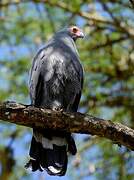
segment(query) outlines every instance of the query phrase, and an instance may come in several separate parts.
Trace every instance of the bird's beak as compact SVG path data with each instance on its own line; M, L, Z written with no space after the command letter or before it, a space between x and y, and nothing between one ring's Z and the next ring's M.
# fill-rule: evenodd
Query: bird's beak
M77 32L77 37L80 38L84 38L85 37L83 32L82 31L78 31L80 32Z

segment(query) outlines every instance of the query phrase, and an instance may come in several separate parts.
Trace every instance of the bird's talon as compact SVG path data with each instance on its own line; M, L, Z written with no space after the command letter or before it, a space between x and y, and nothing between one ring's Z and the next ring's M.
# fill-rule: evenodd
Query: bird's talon
M55 107L54 106L53 111L58 112L63 112L63 108L59 107Z

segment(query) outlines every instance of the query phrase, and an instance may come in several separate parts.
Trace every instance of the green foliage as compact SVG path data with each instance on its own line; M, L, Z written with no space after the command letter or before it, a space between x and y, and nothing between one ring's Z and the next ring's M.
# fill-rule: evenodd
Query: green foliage
M56 31L65 26L72 23L77 24L84 30L86 37L84 40L78 40L77 45L85 72L85 79L83 93L80 106L80 111L88 113L117 122L120 122L130 127L134 127L134 74L134 47L133 42L134 36L133 32L134 22L134 11L127 1L88 1L76 0L72 1L66 0L62 1L54 0L44 3L40 0L36 1L28 1L24 2L18 1L3 1L0 4L0 70L0 101L8 100L12 100L24 103L29 103L28 86L28 73L31 65L31 61L38 48L42 47L45 43L52 35ZM86 177L93 179L111 180L116 179L123 180L127 179L132 180L134 177L134 154L123 147L119 147L111 142L99 137L97 142L93 140L95 139L82 137L77 140L79 149L84 148L75 158L70 157L69 171L67 175L68 179L83 179ZM8 174L8 179L29 179L35 177L39 178L38 175L31 175L22 167L26 161L26 154L28 154L28 145L30 141L29 129L20 127L6 123L0 123L0 154L2 154L8 147L12 152L13 160L13 167L8 171L0 171L0 179ZM5 151L4 159L8 160L9 151ZM0 166L6 166L3 161L0 155ZM22 155L17 155L20 148Z

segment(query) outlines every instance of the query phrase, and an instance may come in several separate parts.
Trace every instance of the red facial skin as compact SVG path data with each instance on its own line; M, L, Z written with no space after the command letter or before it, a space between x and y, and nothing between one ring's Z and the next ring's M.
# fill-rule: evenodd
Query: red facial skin
M71 26L69 29L71 34L74 39L80 38L84 38L84 34L81 29L76 26Z

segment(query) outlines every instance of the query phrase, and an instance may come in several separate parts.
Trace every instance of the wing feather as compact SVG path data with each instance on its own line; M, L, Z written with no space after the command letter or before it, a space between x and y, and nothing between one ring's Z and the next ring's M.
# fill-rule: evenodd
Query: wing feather
M41 93L42 82L43 84L42 80L43 80L41 77L41 64L42 64L41 60L45 61L45 49L41 49L34 58L32 63L32 67L30 71L29 86L30 96L32 104L35 105L35 103L37 96L39 96L40 91Z

